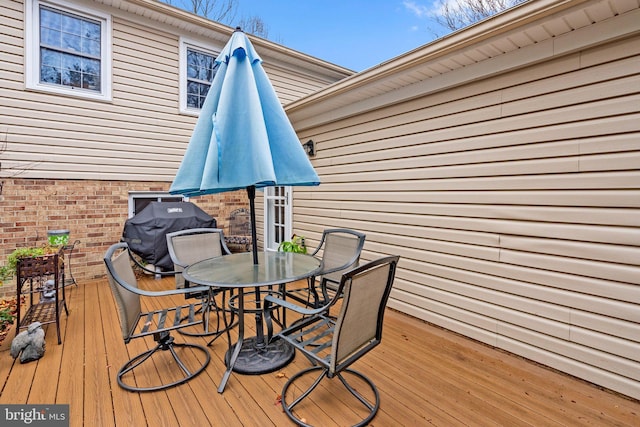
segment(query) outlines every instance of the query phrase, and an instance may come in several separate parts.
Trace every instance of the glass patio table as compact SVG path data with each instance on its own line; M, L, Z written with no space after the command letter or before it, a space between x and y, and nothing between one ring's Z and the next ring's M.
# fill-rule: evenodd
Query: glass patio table
M259 287L282 285L299 280L313 278L321 268L321 261L309 255L285 252L258 252L258 264L253 264L253 254L248 252L232 254L204 260L193 264L185 269L183 275L187 281L199 285L239 290L237 297L238 323L238 341L234 345L229 338L229 347L225 359L227 367L218 389L219 394L223 392L232 371L247 374L259 374L272 372L286 365L293 359L295 350L282 340L276 339L269 343L265 342L262 324L262 318ZM257 337L244 338L245 288L254 288L257 296L255 311L256 321Z

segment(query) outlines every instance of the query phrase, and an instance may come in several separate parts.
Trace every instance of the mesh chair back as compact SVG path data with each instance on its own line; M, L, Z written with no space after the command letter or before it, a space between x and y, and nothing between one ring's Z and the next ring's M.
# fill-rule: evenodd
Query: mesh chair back
M335 325L329 370L333 373L341 370L343 365L347 365L377 345L381 341L384 312L393 283L398 257L390 256L371 262L343 276L343 300L341 309Z
M221 229L207 229L199 230L184 230L180 232L171 233L167 234L167 241L170 255L174 263L174 272L180 273L188 266L196 262L206 259L220 256L226 253L223 251L224 239L223 234ZM185 288L185 282L182 274L177 274L176 275L176 288Z
M185 290L150 290L140 289L133 270L132 261L139 265L132 256L127 243L121 242L113 245L108 249L104 257L108 280L117 304L124 341L128 344L133 339L152 335L156 344L130 359L118 370L117 379L119 386L130 391L141 392L162 390L182 384L203 372L210 360L210 355L206 347L198 344L175 342L170 331L201 324L203 320L195 320L196 304L190 304L141 312L141 296L150 297L166 297L183 294ZM173 358L173 361L162 359L162 368L152 356L161 352ZM206 287L198 287L193 290L199 292L206 291ZM190 350L177 352L176 348L187 348ZM202 356L194 356L193 352L198 353ZM181 354L189 356L184 359Z
M117 304L119 313L122 333L124 340L128 343L135 328L141 311L140 295L132 292L118 283L126 283L129 287L137 288L138 284L132 267L129 252L125 249L116 254L109 252L109 256L105 260L107 267L107 273L108 281Z
M325 240L322 259L323 259L323 270L328 271L344 265L351 260L354 261L342 269L328 273L323 275L323 279L325 279L335 283L339 283L343 273L353 267L358 265L361 250L364 244L364 235L347 233L342 231L327 231L325 235Z

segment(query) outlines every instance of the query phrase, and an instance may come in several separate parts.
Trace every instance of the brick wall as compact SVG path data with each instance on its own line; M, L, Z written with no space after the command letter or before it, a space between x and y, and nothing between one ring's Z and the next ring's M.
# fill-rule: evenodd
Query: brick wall
M70 242L79 240L71 262L75 280L80 281L104 277L103 256L108 247L119 240L128 214L128 191L164 192L168 190L170 182L136 182L34 179L4 178L0 198L0 265L4 265L9 254L17 247L45 245L48 241L47 230L70 229ZM248 200L244 190L190 199L217 221L218 226L227 232L230 213L239 208L248 208ZM0 294L6 293L4 289L0 289Z

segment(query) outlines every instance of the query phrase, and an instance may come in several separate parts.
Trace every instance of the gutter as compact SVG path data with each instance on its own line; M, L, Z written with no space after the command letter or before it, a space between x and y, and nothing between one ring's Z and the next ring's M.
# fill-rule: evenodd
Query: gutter
M170 5L157 0L92 0L99 3L172 26L181 30L203 35L217 41L222 45L226 43L235 29L231 27ZM247 34L251 41L260 53L263 58L269 58L275 66L280 62L290 63L292 67L309 70L315 73L327 75L333 80L352 75L354 71L286 47L263 38Z
M530 0L470 26L462 29L394 58L335 83L319 91L297 100L287 105L286 110L287 114L291 114L337 96L344 95L357 89L374 84L425 64L435 62L451 54L505 35L528 24L577 6L587 3L595 3L595 0ZM355 103L363 99L351 100Z

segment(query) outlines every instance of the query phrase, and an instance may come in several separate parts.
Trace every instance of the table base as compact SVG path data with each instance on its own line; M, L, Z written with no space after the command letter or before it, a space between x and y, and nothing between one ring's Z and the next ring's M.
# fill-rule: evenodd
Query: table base
M257 348L257 337L253 337L243 340L240 352L233 366L233 371L240 374L251 375L258 375L273 372L285 366L291 362L295 355L295 348L285 341L280 339L274 339L265 348ZM235 347L235 344L227 352L225 358L226 365L229 366L229 360Z

